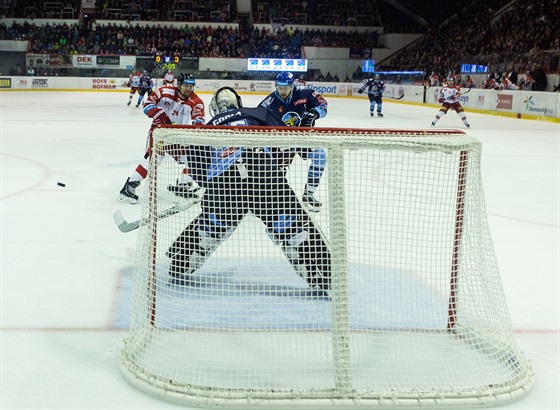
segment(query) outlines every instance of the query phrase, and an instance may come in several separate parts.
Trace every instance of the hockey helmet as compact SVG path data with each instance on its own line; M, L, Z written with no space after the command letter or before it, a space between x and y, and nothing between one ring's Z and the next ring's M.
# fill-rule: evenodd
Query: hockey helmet
M295 78L291 72L281 72L277 75L276 80L276 86L292 86L294 82Z
M447 78L447 82L448 84L453 83L454 85L455 81L455 77L454 76L450 76Z
M378 81L379 79L380 81L380 77L379 73L375 73L374 76L374 80Z
M276 86L276 90L281 99L285 100L289 98L291 94L294 87L294 82L295 78L291 72L280 72L277 76L275 84Z
M222 87L215 92L211 100L210 105L210 111L212 116L215 116L219 114L227 111L231 109L239 108L243 107L241 98L233 88L229 87Z
M179 86L184 84L187 85L192 85L194 88L195 84L195 80L194 78L191 74L185 73L181 73L178 78L177 81L177 83Z

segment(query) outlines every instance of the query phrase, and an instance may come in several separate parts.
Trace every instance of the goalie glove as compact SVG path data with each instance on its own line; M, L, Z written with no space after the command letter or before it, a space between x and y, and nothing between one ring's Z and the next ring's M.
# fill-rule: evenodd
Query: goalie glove
M313 127L315 123L315 120L320 116L317 112L317 111L312 109L312 110L305 112L302 116L300 123L300 127Z

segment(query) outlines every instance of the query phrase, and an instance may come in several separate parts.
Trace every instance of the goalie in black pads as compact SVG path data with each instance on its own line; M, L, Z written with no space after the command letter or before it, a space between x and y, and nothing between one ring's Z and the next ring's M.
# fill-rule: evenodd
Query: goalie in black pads
M199 185L205 189L201 204L202 211L186 228L169 248L167 254L171 259L170 272L172 284L181 285L195 284L192 275L235 230L247 213L251 212L266 225L268 234L275 244L279 245L298 274L304 278L311 287L326 290L330 288L331 264L328 245L291 188L279 163L283 160L284 151L271 148L261 148L188 146L186 156L192 176ZM217 90L211 101L210 110L213 116L208 125L252 126L286 126L283 122L268 109L263 107L244 108L240 97L232 88L224 87Z

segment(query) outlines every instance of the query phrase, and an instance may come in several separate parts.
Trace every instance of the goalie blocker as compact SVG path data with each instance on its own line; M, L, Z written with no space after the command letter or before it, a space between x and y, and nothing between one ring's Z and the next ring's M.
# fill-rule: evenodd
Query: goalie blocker
M194 274L212 254L235 230L246 214L250 211L266 225L268 235L275 244L279 245L297 273L306 280L310 287L325 290L330 289L331 271L330 254L327 243L318 229L308 215L284 176L283 170L278 167L275 160L264 150L246 150L235 165L208 183L201 203L202 211L186 228L173 243L167 252L167 256L172 259L169 272L171 284L186 286L195 284Z

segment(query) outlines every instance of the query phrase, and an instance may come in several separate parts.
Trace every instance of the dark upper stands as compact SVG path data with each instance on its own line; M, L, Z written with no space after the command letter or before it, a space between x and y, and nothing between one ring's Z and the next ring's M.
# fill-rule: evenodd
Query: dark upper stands
M434 71L442 76L464 63L486 65L505 70L515 63L518 72L523 72L535 63L542 64L546 71L558 70L558 54L545 52L560 49L560 5L558 0L518 0L511 4L509 0L475 0L466 3L444 2L434 7L432 2L399 0L408 12L398 13L383 1L359 2L348 0L296 0L252 1L254 23L272 23L273 30L257 29L250 23L237 21L236 0L98 0L94 19L72 25L62 23L40 27L33 24L33 18L68 19L79 17L79 0L66 0L62 2L44 2L36 0L22 0L11 2L3 0L0 9L5 17L28 17L26 24L0 25L0 39L30 39L29 52L89 54L119 54L152 55L156 53L179 53L184 56L239 57L301 57L301 46L350 47L355 58L362 57L362 51L381 46L377 32L337 32L335 28L311 29L293 28L296 24L341 26L358 25L383 26L384 32L429 32L421 40L377 66L381 70L420 70L430 73ZM164 21L235 23L235 28L192 27L171 28ZM160 25L150 27L123 23L123 19L128 21L141 20L162 21ZM95 19L116 19L115 24L96 24Z

